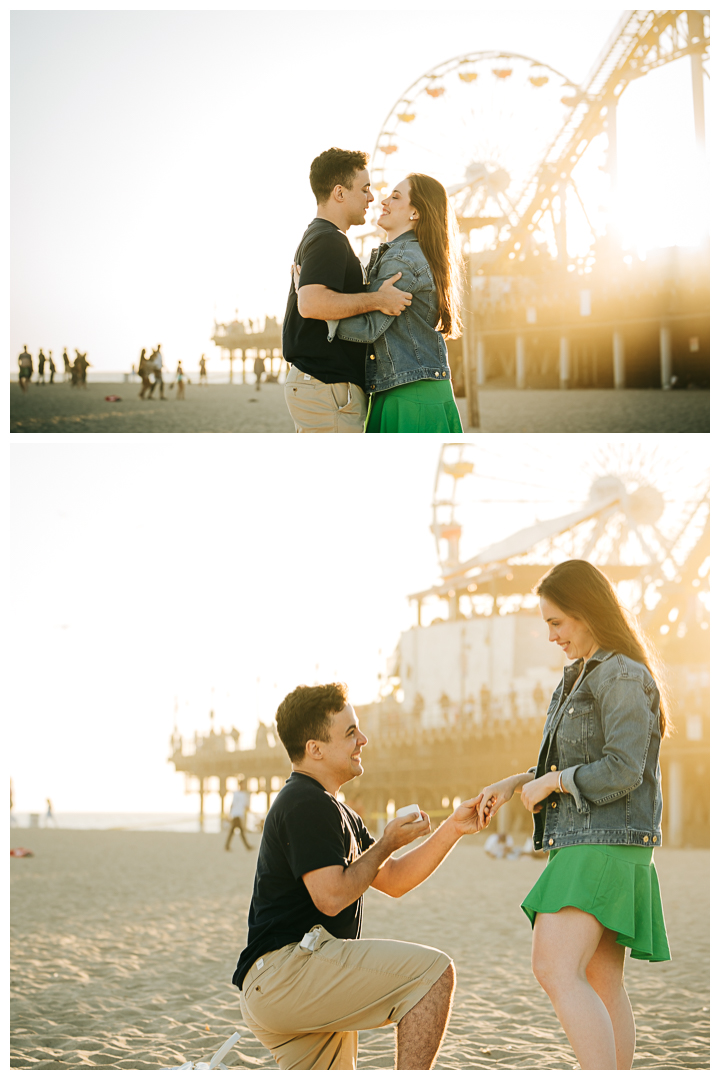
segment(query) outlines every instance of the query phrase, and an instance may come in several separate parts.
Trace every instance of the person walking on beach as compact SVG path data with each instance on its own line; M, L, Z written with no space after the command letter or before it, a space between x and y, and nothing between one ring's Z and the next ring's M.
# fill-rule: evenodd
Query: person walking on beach
M341 786L363 773L361 754L368 740L360 730L344 684L296 687L277 708L277 732L292 762L292 774L269 808L261 840L249 916L248 944L241 954L232 982L241 990L241 1011L246 1025L272 1054L281 1069L352 1070L356 1068L358 1031L397 1024L397 1069L431 1070L444 1036L454 994L455 974L451 958L436 949L403 941L361 940L363 897L370 885L392 897L401 897L429 877L462 836L479 831L478 796L460 805L424 843L396 859L391 855L431 831L428 815L411 813L390 822L378 841L371 836L359 815L338 799Z
M178 361L175 377L176 383L176 400L185 399L185 391L184 384L185 376L182 367L182 361Z
M46 358L41 347L38 354L38 376L37 385L44 385L45 379L44 371L46 362Z
M253 369L256 376L256 390L260 392L262 376L265 372L265 360L258 354L255 359Z
M208 385L206 365L206 358L202 353L199 363L199 385Z
M68 381L68 379L72 379L72 375L73 373L71 364L67 352L67 348L64 348L63 353L63 360L64 368L63 373L64 377L64 381Z
M541 613L549 629L549 639L561 647L570 661L551 699L536 767L483 788L479 809L485 824L517 791L534 821L534 848L550 853L546 868L521 905L533 926L532 963L534 975L547 993L583 1070L627 1070L632 1067L635 1045L635 1020L623 981L626 948L634 958L655 962L670 960L658 880L653 859L654 849L660 847L662 801L659 750L670 720L665 693L652 648L632 616L620 604L607 577L584 560L570 560L555 567L536 586Z
M236 829L239 832L245 848L252 851L252 846L248 840L245 831L245 822L247 811L249 807L249 794L245 788L245 780L239 780L238 789L233 795L230 812L230 822L228 835L224 850L230 851L232 838Z
M50 378L49 380L50 384L54 384L54 378L56 371L56 367L52 357L52 350L49 350L48 357L48 366L50 374Z
M159 385L160 400L165 400L164 391L164 384L162 376L163 366L163 359L161 351L161 346L159 343L151 355L149 362L149 367L150 371L154 376L154 380L151 386L149 394L149 398L153 397L155 387Z
M141 389L138 396L144 400L146 395L151 389L151 381L149 376L150 362L146 355L146 351L144 347L141 351L138 367L138 375L140 376L142 383Z
M27 351L27 345L23 345L23 352L18 356L19 376L19 381L20 387L23 393L27 393L27 388L32 379L33 365L31 354Z
M49 827L51 823L57 829L57 822L54 815L52 805L50 798L47 798L46 801L47 807L45 817L45 827Z
M365 390L365 346L336 337L330 342L325 321L375 311L398 316L411 302L411 295L392 287L401 275L397 273L373 293L363 293L364 279L362 267L345 234L351 225L363 225L368 206L373 200L367 166L369 154L332 148L315 157L310 168L310 184L317 202L317 215L303 234L293 262L302 266L296 294L292 271L282 334L283 356L290 365L283 393L297 433L363 433L367 406Z

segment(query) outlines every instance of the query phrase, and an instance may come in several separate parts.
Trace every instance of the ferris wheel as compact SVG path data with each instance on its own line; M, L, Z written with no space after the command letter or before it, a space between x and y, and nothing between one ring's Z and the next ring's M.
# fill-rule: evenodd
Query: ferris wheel
M444 581L437 595L447 588L477 590L480 580L517 575L522 565L553 564L568 558L578 558L622 570L622 577L637 583L636 605L645 603L646 593L675 580L706 529L709 515L709 469L693 451L664 452L661 444L652 448L639 439L601 444L586 442L587 450L575 449L570 459L563 451L563 441L549 442L528 442L513 448L513 452L482 450L469 443L444 444L439 457L433 504L433 531Z
M516 226L537 187L539 167L548 148L571 112L579 88L553 67L526 56L507 52L474 52L445 61L417 79L396 102L385 119L373 153L370 172L374 192L382 199L395 182L411 172L429 173L445 185L464 233L474 230L471 246L477 251L489 248ZM536 230L536 240L554 247L552 221L544 220ZM586 218L585 207L571 181L569 195L573 190ZM368 236L380 234L376 226Z

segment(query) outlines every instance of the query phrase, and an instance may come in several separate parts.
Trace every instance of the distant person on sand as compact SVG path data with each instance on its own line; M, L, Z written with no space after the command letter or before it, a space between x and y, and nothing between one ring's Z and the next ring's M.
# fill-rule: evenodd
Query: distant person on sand
M21 390L26 394L27 388L32 379L33 365L31 354L27 350L27 345L23 345L23 351L18 357L19 375L19 382Z
M178 361L175 377L176 383L176 400L185 398L185 389L184 385L185 377L182 367L182 361Z
M231 841L235 831L239 831L241 838L246 849L251 850L252 846L248 841L245 831L245 820L249 805L249 794L245 789L245 780L239 780L238 790L234 793L230 811L230 822L228 835L224 850L230 851L231 847Z
M140 376L142 383L141 391L139 393L139 398L144 399L146 394L151 390L151 382L149 374L150 366L150 362L146 355L146 351L143 347L141 351L138 367L138 375Z
M160 400L165 400L164 391L164 384L162 375L163 367L163 359L161 351L161 345L159 344L150 356L149 363L150 373L154 375L154 379L149 394L149 398L153 397L155 387L159 386Z
M44 371L46 362L46 358L41 347L38 354L38 376L37 385L44 385L45 379Z
M534 849L549 852L547 865L521 906L532 924L532 969L547 994L583 1070L631 1070L635 1047L635 1022L623 981L626 948L634 958L657 962L671 959L653 853L661 844L662 801L659 751L668 720L666 700L652 648L633 617L621 606L607 577L586 561L569 559L548 572L535 588L551 642L557 643L570 661L551 699L536 767L483 788L480 810L486 822L518 791L526 809L534 815Z
M450 957L436 949L403 941L361 939L363 896L370 886L394 897L401 897L429 877L464 834L476 833L481 825L477 810L480 796L463 803L422 845L395 859L391 855L431 831L428 815L409 814L391 821L377 842L368 832L360 816L339 800L340 787L362 774L361 753L368 740L361 731L344 685L299 686L283 700L277 712L277 731L293 765L291 775L269 809L261 839L250 910L247 942L232 980L241 992L241 1011L246 1025L272 1054L281 1069L354 1070L357 1064L358 1031L397 1024L397 1069L431 1069L443 1039L452 1004L456 973Z
M262 376L265 371L265 360L258 354L254 362L254 372L256 376L256 388L259 392L261 385Z
M47 828L51 824L57 828L57 822L54 815L52 805L50 798L47 798L46 801L47 807L45 817L45 825Z
M48 365L50 374L50 378L49 380L50 384L54 384L54 378L56 371L56 367L52 357L52 352L53 351L49 350L48 357Z
M63 352L63 357L64 369L63 373L64 377L64 382L72 378L72 368L70 362L67 351L66 347Z
M86 358L87 354L82 354L76 349L76 357L72 369L72 386L81 386L86 389L87 387L87 369L90 365Z
M302 266L296 294L292 272L282 335L283 355L290 365L285 384L285 399L297 432L363 433L368 402L364 388L366 345L340 339L337 335L329 342L326 321L379 310L388 315L399 315L411 302L411 294L396 290L392 284L402 276L398 272L374 292L365 293L363 269L345 234L351 225L363 225L369 204L373 201L365 152L346 151L334 147L315 157L310 170L310 184L317 203L317 214L304 233L293 259Z
M199 365L199 385L207 385L208 383L206 365L206 359L203 353L200 358Z

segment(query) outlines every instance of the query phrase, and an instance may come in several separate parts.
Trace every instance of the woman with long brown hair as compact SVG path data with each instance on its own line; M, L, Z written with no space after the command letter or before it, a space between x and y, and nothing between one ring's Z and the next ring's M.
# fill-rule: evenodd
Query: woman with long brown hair
M484 788L479 809L486 823L516 791L534 818L534 848L550 853L545 869L521 906L533 926L532 965L534 974L549 997L582 1069L631 1069L635 1044L634 1015L623 983L626 948L634 958L656 962L670 959L653 851L660 846L662 804L659 749L669 726L667 699L654 650L632 615L621 606L610 582L602 572L584 560L570 560L554 567L535 587L550 641L559 644L569 661L550 703L536 767Z
M399 316L389 316L377 311L329 323L331 337L336 333L345 340L368 343L366 362L366 391L372 396L365 432L463 432L452 387L445 339L458 337L463 329L460 318L463 265L456 219L443 185L428 175L412 173L398 184L382 202L383 209L377 224L387 233L387 242L373 251L368 268L368 291L378 290L385 278L402 274L394 283L397 289L412 293L412 303Z

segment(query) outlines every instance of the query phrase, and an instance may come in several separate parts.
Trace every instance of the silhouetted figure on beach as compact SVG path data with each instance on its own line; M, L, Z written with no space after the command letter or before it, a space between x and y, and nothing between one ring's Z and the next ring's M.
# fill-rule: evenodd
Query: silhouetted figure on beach
M149 363L151 370L154 374L154 380L149 393L149 398L152 398L156 386L160 386L160 399L165 401L164 390L164 384L162 376L163 366L163 359L161 351L161 344L160 343L151 355Z
M208 383L206 367L206 359L203 353L200 358L199 365L199 385L207 385Z
M90 365L86 358L86 354L82 354L76 349L76 355L75 360L72 366L72 385L76 387L82 387L86 389L87 377L87 369Z
M21 389L25 394L32 377L33 367L32 357L27 350L27 345L23 345L23 351L18 357L19 373L19 383Z
M38 376L37 385L44 385L45 380L44 371L46 362L46 358L41 347L38 354Z
M64 371L63 369L64 381L72 378L72 368L67 352L66 347L63 352L63 357Z
M146 355L146 350L142 348L138 368L138 374L142 381L142 387L138 397L144 399L146 394L151 390L151 382L149 373L150 367L150 362Z
M56 829L58 826L57 822L54 816L52 805L50 798L46 799L47 808L45 816L45 826L48 827L51 823Z
M258 355L254 362L254 372L256 376L256 388L259 392L261 385L262 376L265 371L265 363L264 359Z
M245 781L240 779L238 790L234 793L230 811L230 822L228 835L225 847L226 852L230 850L232 838L237 829L247 850L252 850L252 845L248 842L245 831L245 821L250 799L249 793L245 789Z
M54 362L52 358L52 352L53 351L49 350L48 357L48 366L50 374L50 378L49 380L50 384L54 384L54 378L56 371L56 367Z
M178 361L175 378L176 380L176 400L183 399L185 398L185 376L182 367L182 361Z

